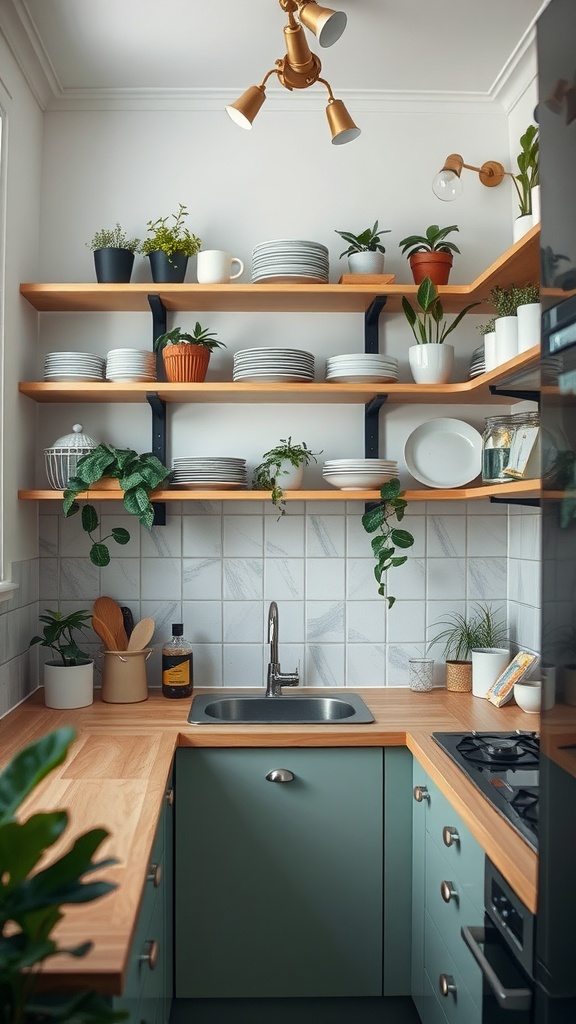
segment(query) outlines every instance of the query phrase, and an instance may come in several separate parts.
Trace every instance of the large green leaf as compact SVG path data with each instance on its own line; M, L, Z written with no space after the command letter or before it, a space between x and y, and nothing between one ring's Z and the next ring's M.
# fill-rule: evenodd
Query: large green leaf
M110 553L107 545L101 542L96 542L91 547L89 556L91 563L99 567L104 567L110 563Z
M412 535L406 531L397 529L391 529L391 539L393 543L402 548L407 548L413 545L414 539Z
M367 533L372 533L379 529L383 521L383 515L381 506L377 505L367 510L362 517L362 525Z
M438 293L435 285L429 277L425 277L418 288L417 296L417 300L421 308L426 313L438 298Z
M22 823L13 821L0 824L0 863L2 867L3 881L0 893L7 894L26 877L38 861L46 849L55 843L65 829L68 819L65 811L59 811L48 814L35 814ZM0 905L0 918L4 908Z
M11 820L15 812L22 802L33 790L43 778L64 761L68 750L75 737L75 731L68 727L62 727L41 738L18 753L0 774L0 824Z
M85 504L82 509L82 513L81 517L82 521L82 526L84 531L90 533L94 532L98 528L99 520L94 506L90 504Z

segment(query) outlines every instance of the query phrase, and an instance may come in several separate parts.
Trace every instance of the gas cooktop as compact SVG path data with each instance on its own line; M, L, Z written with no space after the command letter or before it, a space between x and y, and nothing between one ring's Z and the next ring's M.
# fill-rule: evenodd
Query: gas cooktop
M466 776L529 845L534 850L538 849L539 738L537 733L516 731L511 733L433 733L433 739L458 766Z

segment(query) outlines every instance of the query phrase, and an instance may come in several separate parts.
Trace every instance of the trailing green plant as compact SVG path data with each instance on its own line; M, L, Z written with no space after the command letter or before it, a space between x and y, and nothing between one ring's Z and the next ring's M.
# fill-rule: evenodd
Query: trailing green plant
M520 139L520 152L517 157L517 164L520 172L512 177L517 193L519 202L520 216L532 213L531 189L539 183L539 136L537 126L530 124Z
M501 647L508 642L507 628L505 622L496 620L495 614L489 605L479 603L468 618L460 613L450 613L445 620L440 620L434 625L444 625L448 627L435 635L428 645L428 650L436 643L443 642L445 660L469 660L472 649Z
M203 328L199 322L196 322L194 329L192 333L184 332L178 327L157 337L154 342L154 351L158 352L169 346L179 344L187 344L205 347L211 351L218 347L226 347L224 343L218 341L216 333L211 331L207 328Z
M486 335L486 334L494 332L495 326L494 328L496 318L492 317L487 321L483 324L477 326L477 328L481 335Z
M95 250L105 248L116 248L125 249L135 253L138 251L140 244L140 238L128 238L121 227L121 225L117 222L114 229L101 229L95 233L90 243L85 243L91 250Z
M413 545L415 539L408 531L394 527L391 521L401 522L404 516L407 504L403 496L398 478L392 478L380 487L381 500L365 512L362 518L362 524L366 532L370 534L378 532L378 535L372 538L371 545L376 561L374 573L378 586L378 593L386 599L390 609L397 599L387 592L387 574L390 568L399 567L407 561L407 555L396 556L396 548L407 549Z
M307 466L312 461L317 462L316 456L323 452L313 453L304 442L293 445L291 436L287 439L281 439L279 444L264 454L261 463L255 467L252 480L253 489L271 491L271 499L273 504L279 511L279 518L287 513L286 504L284 498L284 490L281 485L280 477L288 475L288 470L281 465L285 462L289 462L293 467Z
M150 500L150 493L170 476L170 472L152 452L140 454L131 449L119 449L107 444L100 444L78 460L75 476L71 477L64 492L63 509L66 518L81 510L76 498L103 477L117 478L123 493L123 504L127 512L135 516L142 526L151 529L154 519L154 510ZM105 541L111 538L120 545L126 545L130 539L130 533L123 527L116 527L106 536L95 539L93 535L100 526L99 518L93 505L88 503L82 506L81 516L83 529L89 536L92 543L89 555L91 562L98 567L104 567L110 563L110 553Z
M480 303L471 303L459 312L451 324L445 323L443 309L436 287L428 276L420 284L416 297L420 310L415 310L407 298L403 295L402 302L402 308L410 326L417 344L442 344L446 338L458 325L466 313Z
M92 616L88 610L77 611L65 616L61 612L46 609L44 614L39 616L40 622L44 623L43 633L32 638L28 647L38 644L50 649L58 656L64 666L72 666L90 660L90 655L79 648L73 635L77 631L83 633L86 628L86 623L91 622Z
M84 881L85 876L117 863L113 857L96 861L92 859L108 834L103 828L93 829L77 837L67 851L47 866L43 866L46 854L63 836L69 824L66 810L36 813L24 819L18 812L24 801L47 775L63 762L76 734L67 726L49 733L16 754L0 774L0 1023L12 1024L107 1024L126 1019L127 1013L112 1011L102 997L89 990L44 998L37 994L37 983L43 965L50 957L68 955L77 958L85 956L93 946L90 941L66 949L51 935L63 915L63 906L84 904L100 898L116 888L115 884L104 881Z
M490 300L496 309L499 317L506 316L515 316L519 305L539 302L540 294L539 286L535 284L527 284L521 288L513 284L506 288L495 286L490 293Z
M386 251L384 246L380 241L381 235L385 233L389 233L391 229L379 229L377 219L372 228L368 228L357 235L347 231L334 230L350 245L340 254L339 258L358 252L370 251L384 253Z
M435 251L457 253L461 252L455 243L446 241L447 234L459 231L458 225L452 225L447 227L441 228L437 225L430 225L426 230L425 235L414 235L408 236L399 242L402 254L409 257L418 252Z
M154 251L161 250L165 252L169 260L175 252L181 252L188 257L194 256L200 249L202 241L184 226L184 220L189 215L187 208L180 203L177 213L170 215L174 223L168 227L169 216L159 218L154 221L147 221L147 229L151 237L144 239L141 246L141 254L148 255Z

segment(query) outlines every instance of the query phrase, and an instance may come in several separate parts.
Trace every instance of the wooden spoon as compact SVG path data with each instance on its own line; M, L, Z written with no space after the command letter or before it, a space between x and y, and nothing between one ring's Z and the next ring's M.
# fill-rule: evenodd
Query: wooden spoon
M114 650L126 650L128 643L121 609L118 603L113 599L107 596L103 596L96 599L93 606L93 614L105 624L112 635L115 643Z
M116 641L105 622L98 617L97 615L93 614L92 619L92 625L94 630L99 636L108 650L116 650Z
M146 648L153 635L155 627L155 620L149 617L145 617L136 623L128 641L127 651L137 651Z

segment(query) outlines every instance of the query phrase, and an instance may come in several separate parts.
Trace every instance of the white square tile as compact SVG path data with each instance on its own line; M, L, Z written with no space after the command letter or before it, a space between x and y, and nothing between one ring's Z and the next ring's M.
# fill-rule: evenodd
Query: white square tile
M307 641L309 644L325 642L335 643L344 641L345 630L344 615L345 602L315 601L306 601L306 615L307 619L306 628Z
M508 521L506 515L492 516L482 516L477 515L468 517L467 546L467 553L469 557L495 556L506 557L507 551L507 543Z
M239 516L223 515L223 552L226 557L260 557L263 552L263 521L261 517L249 516Z
M304 516L290 514L283 517L278 521L270 517L265 517L264 522L265 549L266 555L273 558L284 557L303 557L305 552L305 524L306 520Z
M345 553L345 515L335 516L308 515L306 522L306 552L308 557L343 557Z
M59 528L58 529L59 516L53 515L41 515L38 517L39 529L39 551L42 556L56 556L58 552Z
M346 650L346 687L373 687L386 685L386 648L384 644L348 644Z
M142 585L141 596L142 600L155 600L166 601L175 600L180 601L182 596L182 563L180 559L166 558L162 559L152 558L142 558L141 563L141 573Z
M342 687L345 683L345 648L343 644L327 644L309 643L306 649L306 661L304 677L304 684L308 686L331 687Z
M449 558L466 556L466 520L464 516L460 517L436 515L428 515L427 520L427 553L429 557L440 557Z
M127 514L119 515L102 513L100 517L101 527L100 534L103 538L107 536L106 542L112 558L119 556L126 558L140 556L141 533L147 533L146 529L140 526L135 517ZM120 546L111 535L114 528L123 528L129 533L130 539L128 543ZM98 530L94 536L98 538Z
M374 573L375 558L348 558L346 562L346 572L347 576L346 587L346 595L348 600L368 600L374 597L378 588Z
M304 602L279 599L277 603L279 628L279 636L281 649L288 645L302 644L305 639L305 607ZM268 637L268 621L269 607L266 602L263 609L262 636L266 646Z
M427 600L457 600L466 598L466 560L455 558L446 559L442 558L429 558L426 563L427 579Z
M277 600L284 600L301 601L304 597L304 559L292 558L269 558L264 561L265 572L264 597L266 601Z
M140 535L142 556L149 557L169 557L176 558L182 555L182 515L166 515L166 525L160 526L153 526L151 530L142 530Z
M259 601L225 601L223 605L223 635L225 644L257 643L262 644L264 640L262 629L262 607Z
M218 515L198 515L194 516L184 515L182 521L182 552L185 557L220 557L222 552L222 517Z
M193 652L194 688L209 687L220 688L223 684L223 650L221 644L195 643Z
M489 557L485 558L469 558L467 565L467 593L468 599L479 600L502 599L507 597L507 562L506 558Z
M264 678L263 649L261 644L244 644L226 643L223 649L223 664L222 685L226 687L235 687L260 688L265 686Z
M223 632L222 621L222 606L220 601L213 601L203 600L201 601L183 601L182 608L184 635L195 644L221 644Z
M306 600L345 600L345 572L346 566L344 558L307 558L306 563Z
M421 643L425 641L425 618L426 606L424 601L401 601L387 611L387 638L389 643Z
M224 599L237 601L263 598L263 560L254 558L226 558L223 562L223 574L224 578L223 589Z
M182 596L184 600L220 600L222 596L222 564L219 557L185 558L182 562L183 583L182 588Z
M74 599L93 602L100 593L100 570L87 559L60 558L60 567L59 594L61 600Z
M141 562L137 559L129 558L113 557L109 565L101 570L101 585L104 589L103 592L113 596L116 601L125 604L130 600L139 600L141 592L140 570Z
M385 600L379 596L378 600L370 601L349 602L346 609L346 635L348 644L371 644L375 643L382 644L385 639L386 617L385 613L387 605Z

